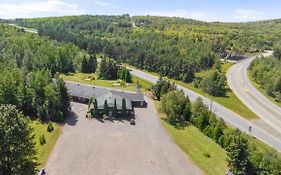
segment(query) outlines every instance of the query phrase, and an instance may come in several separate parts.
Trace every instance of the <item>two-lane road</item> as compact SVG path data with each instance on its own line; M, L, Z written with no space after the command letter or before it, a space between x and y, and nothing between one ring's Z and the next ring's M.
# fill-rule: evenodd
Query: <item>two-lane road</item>
M281 152L281 140L274 135L273 135L266 131L258 125L257 124L247 120L230 110L215 102L213 102L212 105L212 109L215 114L219 117L221 118L227 123L238 129L247 133L267 144L274 148L280 152ZM182 89L186 95L188 95L191 101L193 101L199 97L203 99L204 104L205 104L209 106L211 104L211 100L201 95L182 86L178 85L177 84L178 89ZM133 69L132 68L131 74L156 84L158 77L154 76L150 74L139 70ZM249 129L250 125L252 129L250 133L249 133ZM266 127L270 127L269 125Z
M276 130L280 132L280 139L281 137L281 108L271 101L255 88L252 84L248 77L248 73L247 70L250 64L256 57L254 56L240 61L233 65L228 72L227 77L229 86L232 90L244 104L263 120L265 122ZM268 52L263 56L268 56L272 54L272 52Z

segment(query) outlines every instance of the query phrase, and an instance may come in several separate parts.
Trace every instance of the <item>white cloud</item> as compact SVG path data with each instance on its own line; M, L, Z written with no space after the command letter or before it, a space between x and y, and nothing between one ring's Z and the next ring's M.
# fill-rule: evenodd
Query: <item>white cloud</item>
M103 7L115 8L119 7L116 5L108 2L102 1L94 1L93 3L98 6Z
M156 11L146 12L146 15L157 16L162 16L175 17L179 17L195 19L200 20L206 21L210 21L213 19L207 14L202 12L196 11L192 11L194 12L179 9L178 10L172 11Z
M234 14L233 19L240 21L253 21L265 19L264 14L263 12L253 10L245 9L237 9L235 12L235 16Z
M20 3L0 3L0 18L25 18L34 17L51 16L72 15L76 15L85 13L80 9L78 5L74 4L67 3L60 0L48 0L46 1L27 1Z

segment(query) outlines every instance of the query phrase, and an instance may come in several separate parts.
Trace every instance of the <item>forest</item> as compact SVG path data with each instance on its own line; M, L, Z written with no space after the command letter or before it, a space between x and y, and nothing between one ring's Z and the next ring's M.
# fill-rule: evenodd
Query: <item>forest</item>
M250 74L254 81L263 89L264 89L267 94L272 97L278 102L281 102L281 47L280 43L277 43L274 47L274 49L273 56L267 57L266 58L262 57L259 58L254 60L251 64L249 68Z
M0 158L0 174L24 174L28 175L35 174L37 167L36 151L34 145L34 132L30 125L30 119L34 120L38 120L42 122L62 122L70 108L70 101L64 81L58 75L58 73L64 73L73 72L81 68L81 60L85 54L75 45L68 43L59 43L51 40L46 37L41 37L37 35L28 33L21 29L4 24L0 24L0 73L1 77L0 82L0 137L1 141Z
M63 17L53 18L19 19L14 22L18 25L38 29L39 35L47 36L58 41L70 42L91 54L98 53L102 53L109 57L114 59L119 62L124 62L142 69L159 73L160 75L165 76L186 82L191 82L194 78L194 73L212 67L217 59L224 57L236 58L247 52L257 52L272 48L273 44L280 35L278 29L281 25L281 21L277 20L246 23L219 23L221 22L208 23L189 19L146 16L140 16L130 17L129 15L115 16L97 16L86 15L82 16Z
M0 24L0 71L1 75L0 86L0 104L9 104L16 105L25 115L36 118L39 117L44 121L53 115L57 115L57 113L61 112L65 114L69 105L69 99L64 84L63 80L58 77L55 73L64 73L73 72L76 70L80 70L82 57L85 53L81 52L80 49L72 44L66 43L60 43L52 41L47 38L27 33L22 30L4 24Z

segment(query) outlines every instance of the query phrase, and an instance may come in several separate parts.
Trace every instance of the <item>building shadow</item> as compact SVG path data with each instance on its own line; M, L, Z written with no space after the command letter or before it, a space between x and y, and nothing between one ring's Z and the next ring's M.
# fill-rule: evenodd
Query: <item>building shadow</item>
M119 116L113 117L107 117L105 120L102 115L96 116L98 117L94 117L92 118L102 123L106 122L104 121L109 121L113 123L115 122L119 122L123 123L125 122L129 122L132 120L130 119L135 119L135 118L134 114L130 114L123 116L125 115L119 114L117 115Z

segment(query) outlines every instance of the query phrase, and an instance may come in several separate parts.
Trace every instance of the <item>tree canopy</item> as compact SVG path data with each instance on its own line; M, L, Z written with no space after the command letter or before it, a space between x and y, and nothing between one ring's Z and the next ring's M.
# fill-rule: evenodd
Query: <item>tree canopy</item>
M29 126L29 122L23 114L16 109L16 106L10 105L0 105L0 174L7 175L20 175L24 174L29 175L34 175L36 168L36 157L35 144L33 141L33 137L34 137L32 128Z

